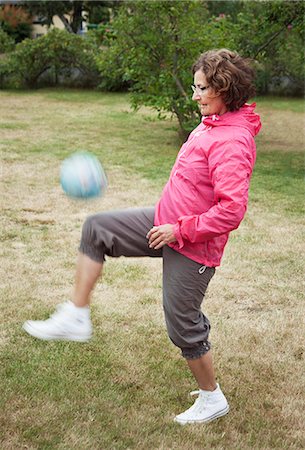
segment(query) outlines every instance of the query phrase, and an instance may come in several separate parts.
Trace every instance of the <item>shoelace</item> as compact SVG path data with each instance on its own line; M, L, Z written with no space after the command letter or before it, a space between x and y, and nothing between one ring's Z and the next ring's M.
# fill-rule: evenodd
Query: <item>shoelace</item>
M207 396L204 394L199 390L194 390L196 391L191 391L190 394L192 397L198 395L198 397L195 401L193 405L190 407L188 411L193 412L199 412L199 413L205 409L206 409L206 404L205 400Z
M200 394L200 390L195 390L190 392L190 396L200 395L198 394Z
M51 314L48 320L51 321L53 321L58 323L61 321L57 319L60 319L62 316L62 314L65 309L65 305L63 302L62 304L58 304L56 307L56 309L53 314Z

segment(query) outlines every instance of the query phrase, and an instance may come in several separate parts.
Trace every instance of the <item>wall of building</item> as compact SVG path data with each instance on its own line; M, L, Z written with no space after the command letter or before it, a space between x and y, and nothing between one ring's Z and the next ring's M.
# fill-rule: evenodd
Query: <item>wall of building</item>
M38 19L36 18L33 19L32 32L31 38L36 38L45 35L48 31L49 29L56 28L61 29L65 29L65 27L63 23L59 17L54 15L52 19L53 23L50 27L50 28L46 25L42 25L38 23ZM82 24L82 28L83 32L87 32L87 25L85 21L83 21ZM65 16L69 22L69 18L70 19L69 15L65 15Z

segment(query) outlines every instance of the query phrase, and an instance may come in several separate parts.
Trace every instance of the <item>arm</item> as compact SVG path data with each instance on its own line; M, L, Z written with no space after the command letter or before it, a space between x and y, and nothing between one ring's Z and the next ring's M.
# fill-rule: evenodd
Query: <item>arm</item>
M248 192L250 179L253 167L253 158L250 151L245 145L238 142L229 142L223 145L215 146L211 149L208 158L210 179L214 188L214 200L215 204L206 212L199 215L185 216L179 217L178 221L174 226L174 234L181 249L185 240L193 243L205 241L236 229L239 225L245 214L248 200Z

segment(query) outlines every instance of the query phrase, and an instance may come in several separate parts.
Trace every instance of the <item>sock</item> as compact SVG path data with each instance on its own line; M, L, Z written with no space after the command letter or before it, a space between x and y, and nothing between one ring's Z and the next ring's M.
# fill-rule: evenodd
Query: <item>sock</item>
M69 305L70 305L72 310L76 313L77 316L82 318L85 319L89 319L90 317L90 308L89 306L81 307L75 306L73 302L71 301L69 301Z
M201 392L208 394L214 394L219 392L219 386L217 383L216 386L217 386L215 390L211 391L204 390L200 389L200 393Z

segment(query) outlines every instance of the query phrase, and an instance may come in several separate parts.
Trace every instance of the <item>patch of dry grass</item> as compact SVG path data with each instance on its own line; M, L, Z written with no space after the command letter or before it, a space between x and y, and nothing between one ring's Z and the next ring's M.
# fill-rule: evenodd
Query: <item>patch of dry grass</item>
M206 426L179 427L171 419L190 404L187 394L196 387L181 357L166 336L161 301L161 260L125 258L107 261L103 281L96 286L92 310L95 333L93 340L87 344L41 342L30 338L22 332L21 325L27 318L46 318L55 305L69 297L74 275L74 265L82 222L92 212L128 206L151 205L155 203L178 149L176 136L171 121L158 122L150 112L131 113L125 96L78 92L44 90L34 93L0 92L1 157L2 214L1 225L2 261L1 265L2 311L0 334L1 364L0 392L1 404L1 449L137 449L188 450L210 448L219 449L304 449L304 286L304 218L302 210L302 177L300 173L302 143L298 112L285 111L285 122L293 132L290 136L281 122L284 113L263 104L262 111L265 128L259 140L257 169L253 178L251 199L247 216L239 229L232 234L221 267L212 281L205 302L205 310L212 323L212 340L218 378L230 402L231 412L227 417ZM58 180L59 166L65 156L79 147L95 152L103 160L109 179L109 189L104 199L88 202L70 201L61 191Z
M258 143L262 145L264 150L274 150L274 149L286 151L294 151L298 152L302 149L304 149L304 131L305 121L303 115L295 111L291 111L271 109L268 104L264 104L259 108L263 118L263 126L260 134L259 134L257 139Z

